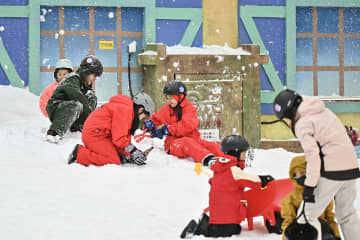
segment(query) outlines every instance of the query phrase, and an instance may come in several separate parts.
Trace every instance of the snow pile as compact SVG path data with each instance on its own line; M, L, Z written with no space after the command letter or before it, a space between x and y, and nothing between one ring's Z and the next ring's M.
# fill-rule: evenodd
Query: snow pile
M0 213L0 239L22 240L27 239L84 239L91 240L100 239L104 240L135 239L143 240L150 239L178 239L183 228L191 218L197 218L207 205L209 188L207 174L197 176L193 170L193 162L168 155L163 151L163 141L159 140L146 139L139 147L144 150L151 146L155 147L149 155L148 164L142 167L131 165L109 165L102 167L85 167L76 164L66 165L66 159L76 143L81 143L81 134L67 134L58 145L51 144L42 140L50 122L42 116L38 106L38 98L24 90L1 85L0 90L0 124L0 148L1 152L0 169ZM287 177L289 159L295 155L280 149L272 150L255 150L255 161L248 171L258 174L271 174L277 178ZM260 217L255 222L255 231L248 231L246 222L242 222L243 230L240 239L257 239L280 240L281 236L267 233ZM206 239L201 236L194 239ZM238 239L237 235L231 239ZM210 173L209 169L204 170Z

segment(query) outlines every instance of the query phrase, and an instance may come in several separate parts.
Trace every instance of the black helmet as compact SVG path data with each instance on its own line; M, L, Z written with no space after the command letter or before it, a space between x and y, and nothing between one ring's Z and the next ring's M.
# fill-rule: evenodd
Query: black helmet
M238 158L239 158L241 153L244 152L246 152L249 148L249 144L245 138L241 136L237 135L232 135L225 137L221 142L221 151L225 153L226 154L234 156Z
M176 95L180 96L180 94L184 94L185 97L187 92L187 91L186 87L184 83L179 81L171 81L164 87L163 92L166 95Z
M103 67L101 62L97 57L92 55L87 55L82 61L80 65L80 69L79 69L82 75L85 76L92 74L94 74L98 77L100 77L102 75L103 71Z
M288 89L281 91L275 98L274 102L273 103L273 109L275 113L275 114L280 120L284 118L293 119L295 116L297 109L301 103L302 101L302 97L296 92L292 90Z

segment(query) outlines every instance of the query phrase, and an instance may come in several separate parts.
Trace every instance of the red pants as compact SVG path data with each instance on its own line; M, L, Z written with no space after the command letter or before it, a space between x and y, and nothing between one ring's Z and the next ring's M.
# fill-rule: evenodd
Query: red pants
M83 132L82 137L83 143L84 141L85 146L81 145L78 150L77 157L77 163L87 166L92 164L93 165L102 166L106 164L120 164L119 154L116 147L112 142L111 136L108 135L101 131L99 132Z
M187 137L182 137L180 138L176 138L166 142L165 149L169 154L182 158L188 157L192 157L196 162L202 162L206 156L211 155L221 157L225 157L233 159L234 157L226 155L221 151L220 144L217 142L209 142L205 140L199 139L195 139Z

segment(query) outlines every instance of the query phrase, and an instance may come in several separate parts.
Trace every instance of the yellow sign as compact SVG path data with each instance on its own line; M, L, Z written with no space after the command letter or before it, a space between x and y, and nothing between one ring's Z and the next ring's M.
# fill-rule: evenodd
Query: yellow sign
M114 49L114 41L99 41L99 49L104 50L110 49Z

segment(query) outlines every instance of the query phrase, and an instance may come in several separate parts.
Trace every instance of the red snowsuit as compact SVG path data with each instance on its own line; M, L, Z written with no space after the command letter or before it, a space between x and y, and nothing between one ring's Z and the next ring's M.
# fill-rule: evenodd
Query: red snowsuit
M261 180L256 176L251 174L247 174L238 166L238 162L233 160L225 159L216 161L211 167L214 173L213 177L209 181L211 187L209 195L209 224L239 224L246 216L246 210L244 205L239 201L245 198L243 198L244 187L253 188L261 188Z
M166 137L165 144L165 151L168 153L178 157L183 158L190 156L197 162L202 162L208 155L225 156L220 148L220 144L218 143L209 142L200 138L200 134L197 128L199 123L197 116L197 111L194 105L186 98L181 102L180 106L182 109L182 117L180 121L178 121L176 111L168 104L162 107L149 118L154 122L156 127L163 125L168 125L168 129L171 135Z
M110 98L110 101L91 113L85 122L82 133L82 140L85 145L86 146L80 145L77 155L77 162L86 166L91 164L101 166L107 164L120 164L120 155L129 155L123 149L131 143L131 136L130 131L134 117L133 101L127 95L117 95Z
M56 81L55 81L47 87L45 88L40 97L39 101L39 105L42 112L45 117L48 117L48 115L46 111L46 106L55 89L59 83Z

